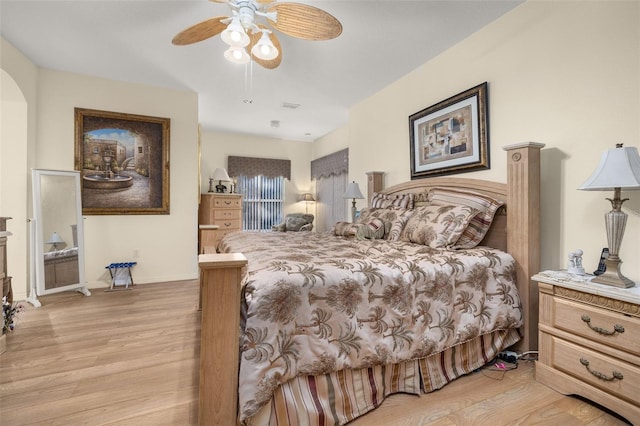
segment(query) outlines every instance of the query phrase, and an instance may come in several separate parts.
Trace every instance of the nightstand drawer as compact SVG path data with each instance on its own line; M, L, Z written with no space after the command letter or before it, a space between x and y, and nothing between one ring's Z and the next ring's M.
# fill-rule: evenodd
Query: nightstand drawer
M636 366L571 343L559 338L553 337L553 352L552 367L568 374L618 397L637 405L640 392L640 368Z
M214 220L214 224L219 226L221 231L228 230L239 230L241 226L241 220L239 219L220 219L218 220Z
M219 210L215 210L213 213L214 222L215 221L233 219L240 219L241 217L241 210L237 209L221 209Z
M637 318L633 318L614 312L603 309L558 298L553 298L553 314L551 319L541 318L541 323L546 323L556 328L565 330L593 341L625 351L640 355L640 322Z

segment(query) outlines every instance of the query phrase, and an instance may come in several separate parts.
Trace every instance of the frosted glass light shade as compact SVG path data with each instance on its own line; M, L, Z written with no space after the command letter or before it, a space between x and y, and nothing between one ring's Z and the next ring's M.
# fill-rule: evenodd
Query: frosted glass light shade
M243 47L231 47L224 52L224 57L229 61L233 63L240 64L245 64L250 61L250 57L246 51Z
M221 34L221 37L224 42L230 46L235 47L244 47L248 45L250 41L250 39L238 18L233 18L231 22L227 27Z
M274 45L269 37L268 32L263 32L261 37L259 41L253 47L251 51L252 55L260 59L265 60L270 60L275 59L278 55L278 49Z

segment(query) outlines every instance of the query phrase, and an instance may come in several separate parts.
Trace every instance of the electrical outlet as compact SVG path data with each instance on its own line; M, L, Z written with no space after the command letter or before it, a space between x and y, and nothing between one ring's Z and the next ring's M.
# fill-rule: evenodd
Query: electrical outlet
M134 249L133 252L133 258L139 258L140 254L139 249Z

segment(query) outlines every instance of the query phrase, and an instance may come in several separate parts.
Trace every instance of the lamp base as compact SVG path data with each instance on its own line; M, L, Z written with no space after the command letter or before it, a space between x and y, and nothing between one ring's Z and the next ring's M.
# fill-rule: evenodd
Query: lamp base
M612 259L614 260L609 259L605 259L606 271L602 274L597 276L590 281L592 282L609 285L622 288L629 288L635 286L635 282L622 275L620 268L622 261L618 259Z

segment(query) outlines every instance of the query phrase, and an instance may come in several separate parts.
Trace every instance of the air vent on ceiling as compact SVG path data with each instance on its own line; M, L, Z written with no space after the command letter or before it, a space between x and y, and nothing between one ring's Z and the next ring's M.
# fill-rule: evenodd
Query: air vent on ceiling
M288 102L283 102L282 105L283 108L293 109L293 110L297 109L302 105Z

